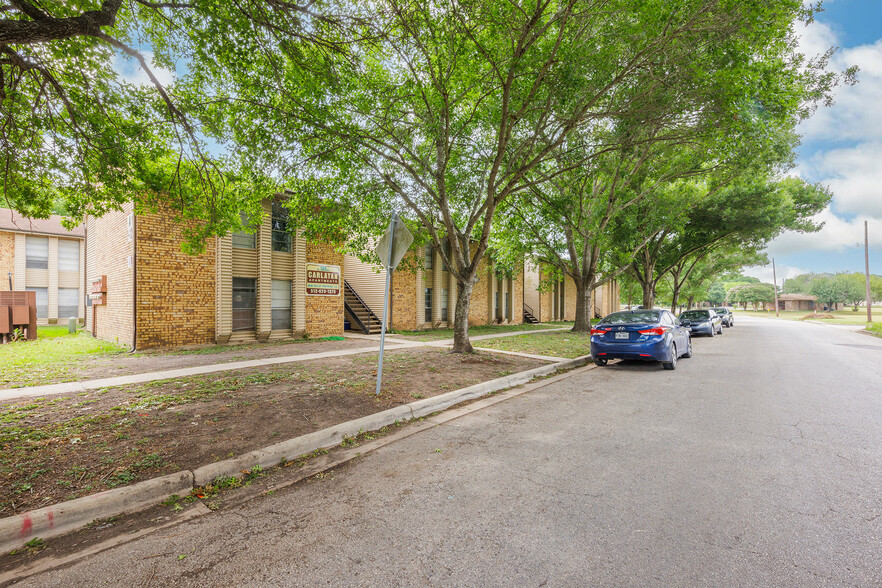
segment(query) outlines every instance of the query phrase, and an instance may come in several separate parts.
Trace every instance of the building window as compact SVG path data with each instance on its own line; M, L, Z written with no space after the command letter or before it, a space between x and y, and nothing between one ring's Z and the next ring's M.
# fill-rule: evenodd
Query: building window
M441 289L441 320L446 322L448 319L448 289Z
M291 253L291 236L288 230L288 210L279 204L273 202L272 215L272 250Z
M79 314L79 288L58 288L58 319L78 318Z
M424 253L424 270L433 270L433 265L434 251L433 246L430 244L425 246Z
M243 249L255 249L256 245L256 231L245 214L246 213L240 212L240 219L242 224L246 229L232 233L232 247Z
M432 315L432 288L425 288L425 322L430 323L433 321Z
M272 295L271 293L272 301L271 309L272 319L272 330L290 330L292 327L292 314L291 310L292 292L292 282L288 280L271 280Z
M233 294L232 331L247 331L255 329L256 304L256 279L252 278L239 278L233 277Z
M28 290L35 291L36 295L37 319L48 319L48 288L44 287L39 287L37 288L28 288Z
M58 240L58 267L59 271L73 271L78 272L80 266L79 262L80 244L78 241L68 240Z
M40 237L26 237L26 268L31 269L48 269L48 245L49 239Z

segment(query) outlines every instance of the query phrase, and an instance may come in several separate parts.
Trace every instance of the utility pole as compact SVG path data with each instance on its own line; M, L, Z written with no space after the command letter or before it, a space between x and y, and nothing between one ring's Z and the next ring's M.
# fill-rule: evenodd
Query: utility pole
M870 282L868 235L868 221L865 219L865 268L866 290L867 321L867 323L872 323L872 304Z
M775 305L776 317L779 317L779 305L778 300L777 285L775 263L774 258L772 258L773 272L773 279L774 301Z

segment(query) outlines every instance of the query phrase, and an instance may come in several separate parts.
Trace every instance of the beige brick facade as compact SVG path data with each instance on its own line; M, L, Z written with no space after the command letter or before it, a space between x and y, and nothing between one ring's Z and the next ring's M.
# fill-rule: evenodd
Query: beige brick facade
M310 337L322 337L342 334L344 323L344 300L341 286L341 295L335 296L305 295L306 323L306 334ZM343 269L343 255L335 250L335 246L330 244L306 243L306 262L340 266L342 275ZM345 277L341 275L341 282Z
M413 330L417 329L418 284L417 273L422 270L407 270L401 269L393 272L390 301L391 307L391 322L393 330ZM405 255L400 267L410 267L414 264L412 260L419 254L418 250L410 250ZM379 312L382 313L382 307Z
M102 276L107 276L107 286L106 305L93 305L87 308L86 327L99 338L133 346L134 341L134 233L128 230L129 224L134 222L133 205L128 204L118 211L112 211L99 218L89 218L86 222L86 280L91 291L91 284Z
M0 232L0 290L6 290L10 289L9 284L9 273L15 274L15 234L8 232Z
M180 250L183 237L181 227L174 222L170 214L154 213L139 215L135 219L136 236L136 282L137 324L136 333L138 349L212 343L215 339L215 240L209 240L203 253L196 256L189 255Z

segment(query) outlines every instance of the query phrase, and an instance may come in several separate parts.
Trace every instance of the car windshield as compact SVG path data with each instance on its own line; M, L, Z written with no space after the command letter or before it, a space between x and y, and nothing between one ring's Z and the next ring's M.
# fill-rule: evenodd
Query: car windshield
M710 310L712 310L714 311L718 314L725 314L729 311L727 309L723 308L714 308Z
M683 313L678 317L682 320L705 320L709 318L709 311L688 311Z
M617 313L609 315L601 321L605 324L636 324L655 323L659 322L659 312L647 311L634 311Z

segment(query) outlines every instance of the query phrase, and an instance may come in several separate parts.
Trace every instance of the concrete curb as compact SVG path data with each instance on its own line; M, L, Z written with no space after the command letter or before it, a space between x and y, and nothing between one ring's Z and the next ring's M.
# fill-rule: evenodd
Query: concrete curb
M456 404L494 392L524 384L535 378L584 365L590 360L589 355L536 368L390 409L285 441L226 460L206 465L191 471L183 471L5 518L0 520L0 554L23 546L34 537L48 538L64 534L82 527L95 520L138 511L155 505L173 495L187 495L194 487L207 485L219 477L239 477L256 466L266 468L278 465L282 461L339 445L345 437L353 437L364 431L372 431L397 422L418 418L441 411Z
M4 553L22 546L35 537L48 538L64 534L82 527L95 520L125 513L132 513L152 506L174 494L183 495L188 494L193 486L193 475L189 470L176 473L144 481L128 486L117 488L2 519L0 519L0 553Z

